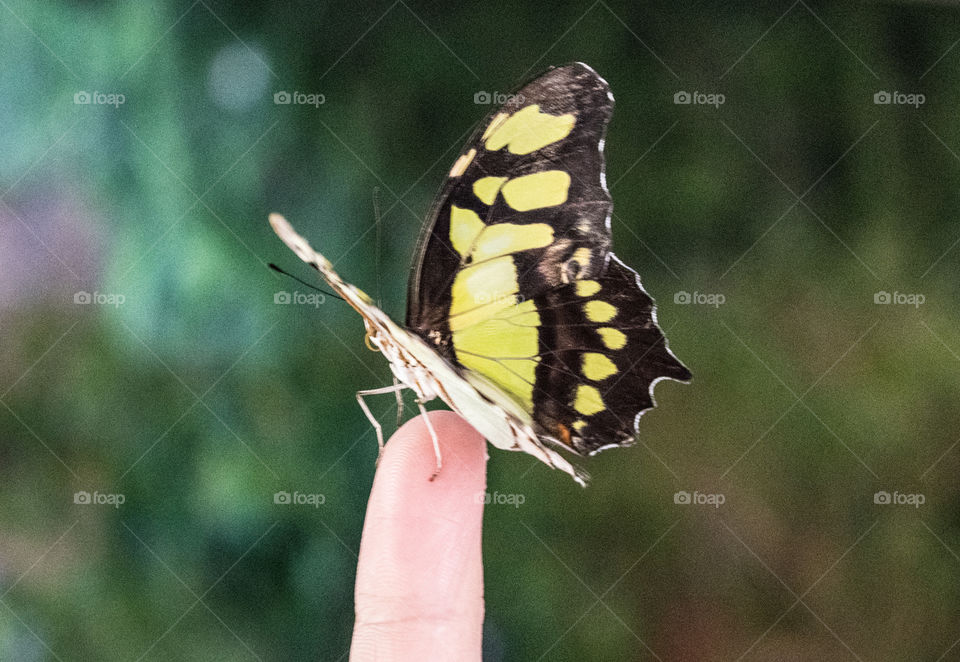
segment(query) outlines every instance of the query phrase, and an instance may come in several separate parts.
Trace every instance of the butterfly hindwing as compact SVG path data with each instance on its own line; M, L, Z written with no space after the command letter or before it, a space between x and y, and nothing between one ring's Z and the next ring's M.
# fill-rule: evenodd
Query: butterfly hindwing
M653 406L652 385L660 378L670 378L686 382L691 374L672 354L656 321L653 301L640 286L637 274L612 255L603 275L596 278L578 280L545 293L535 301L540 318L540 360L536 370L536 386L534 392L534 419L543 432L581 453L589 454L607 446L630 444L636 434L639 414Z

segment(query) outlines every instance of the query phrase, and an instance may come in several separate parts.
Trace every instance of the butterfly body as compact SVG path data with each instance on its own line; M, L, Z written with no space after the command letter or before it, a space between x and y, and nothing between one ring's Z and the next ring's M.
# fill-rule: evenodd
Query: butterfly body
M504 450L521 450L532 454L551 466L567 472L580 482L585 482L586 476L555 450L545 447L533 429L531 417L508 399L504 399L495 385L479 375L465 376L421 337L402 328L372 302L368 295L342 279L327 259L313 249L281 215L271 213L270 222L277 235L305 262L317 269L332 289L362 316L369 340L386 358L396 379L414 392L419 401L427 402L438 397L464 418L493 445Z
M310 247L281 216L270 216L276 233L363 317L370 343L385 355L397 380L414 391L420 403L439 397L498 448L524 451L584 482L586 476L557 451L586 455L633 442L641 413L653 406L652 387L662 379L688 380L691 374L672 354L657 323L653 302L640 285L639 276L610 252L612 201L605 184L603 143L614 100L605 81L587 66L579 63L553 69L525 86L480 126L452 167L423 232L409 287L406 326L395 323L358 289L342 280L328 261Z

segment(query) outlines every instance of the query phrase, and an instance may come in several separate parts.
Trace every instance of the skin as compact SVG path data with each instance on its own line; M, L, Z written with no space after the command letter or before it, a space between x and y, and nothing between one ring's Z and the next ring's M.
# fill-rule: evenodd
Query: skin
M356 617L350 659L355 662L396 662L446 659L468 662L481 660L482 627L484 611L481 533L487 452L485 440L459 416L446 410L428 413L440 442L443 467L436 479L430 482L436 462L432 441L422 416L411 420L393 435L381 457L367 509L359 557L355 595Z

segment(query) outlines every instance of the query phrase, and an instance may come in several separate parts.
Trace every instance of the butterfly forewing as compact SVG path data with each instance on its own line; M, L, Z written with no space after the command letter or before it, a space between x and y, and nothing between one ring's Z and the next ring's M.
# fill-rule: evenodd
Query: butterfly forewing
M457 160L426 225L409 290L407 325L417 332L444 331L452 305L455 313L470 303L451 301L458 274L483 260L509 255L516 264L517 277L513 293L497 292L506 296L519 292L526 300L581 273L592 276L601 268L610 244L608 221L612 203L604 185L602 141L613 103L607 83L585 64L574 64L552 70L520 89L507 104L486 118ZM487 292L477 292L482 304ZM495 268L487 267L488 276Z

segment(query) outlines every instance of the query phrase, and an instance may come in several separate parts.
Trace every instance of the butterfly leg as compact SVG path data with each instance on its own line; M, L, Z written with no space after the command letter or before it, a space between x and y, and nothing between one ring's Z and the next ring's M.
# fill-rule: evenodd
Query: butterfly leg
M393 382L395 387L398 387L395 393L397 402L397 428L401 425L402 420L402 416L404 405L402 394L401 392L402 390L399 386L400 383L396 377L394 377Z
M400 392L406 385L396 382L391 386L359 391L356 393L357 401L371 424L374 428L376 433L379 451L377 463L383 452L384 446L382 427L370 410L364 399L365 396L377 395L395 392L400 399Z
M423 402L417 399L417 404L419 409L428 429L434 448L436 460L436 469L429 480L432 481L438 476L442 467L442 460L438 437L431 423Z

